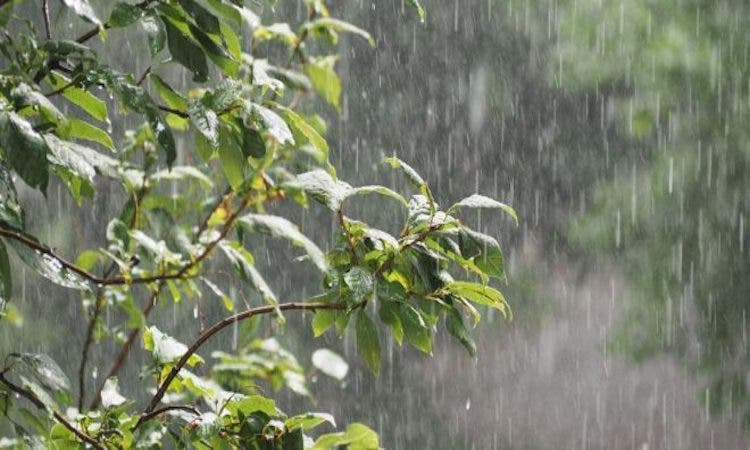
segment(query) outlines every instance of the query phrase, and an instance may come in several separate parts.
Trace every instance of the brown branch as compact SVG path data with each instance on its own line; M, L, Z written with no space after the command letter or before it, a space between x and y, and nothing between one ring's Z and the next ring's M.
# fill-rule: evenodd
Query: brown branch
M42 5L42 10L46 37L49 41L52 38L51 33L50 10L49 9L49 0L43 0Z
M106 450L106 448L95 439L85 433L77 428L58 412L53 410L52 413L55 420L64 426L77 436L82 441L89 444L98 450ZM45 409L46 407L44 403L30 391L9 381L2 372L0 374L0 381L8 387L13 392L26 399L39 409Z
M107 277L100 277L91 273L60 256L55 250L39 242L20 231L8 228L0 227L0 236L16 240L38 252L52 257L64 268L80 276L93 284L101 286L147 284L160 281L175 280L192 278L187 272L204 260L218 243L222 239L226 236L231 228L231 224L237 217L239 211L228 219L220 238L208 244L202 253L175 272L139 277L127 277L123 276ZM246 200L240 209L241 211L247 204Z
M201 416L201 413L195 408L191 406L183 405L170 405L155 410L142 417L144 422L149 420L164 413L171 411L178 410L186 411L194 414L197 416Z
M186 365L189 358L207 341L219 332L239 321L260 315L289 310L308 310L312 311L323 310L345 310L349 306L345 303L299 303L293 302L276 305L269 305L253 308L228 317L218 322L202 333L198 337L190 346L177 363L173 367L159 387L157 391L150 401L133 429L137 428L148 419L165 394L168 388L181 369ZM359 303L355 308L360 307Z
M93 314L88 323L85 341L82 350L81 359L78 372L79 384L78 407L79 411L83 410L85 391L86 366L87 366L88 355L90 347L93 341L94 330L96 326L96 323L101 313L104 300L104 289L99 289L96 296Z

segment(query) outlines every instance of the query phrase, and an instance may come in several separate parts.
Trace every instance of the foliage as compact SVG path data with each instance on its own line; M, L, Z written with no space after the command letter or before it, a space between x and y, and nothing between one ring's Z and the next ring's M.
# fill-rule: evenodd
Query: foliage
M407 198L385 186L354 186L338 179L328 159L329 148L321 119L299 106L315 92L335 109L340 109L340 85L331 48L345 32L372 45L376 41L364 30L332 17L322 0L305 0L306 19L294 29L287 23L267 23L242 2L223 0L153 0L114 4L106 17L84 0L64 0L63 5L94 28L75 39L55 39L46 0L42 5L44 35L22 15L22 1L0 1L0 21L9 31L0 36L0 189L0 297L5 305L13 299L12 272L17 260L7 254L10 246L20 260L52 283L79 291L87 321L75 396L69 379L49 355L14 352L6 357L0 378L4 415L16 434L10 445L58 448L157 448L162 447L289 449L379 448L378 435L357 422L313 439L310 430L325 424L335 425L332 416L319 413L286 414L256 386L261 382L309 396L301 364L273 338L251 340L235 353L213 352L211 368L198 350L219 332L247 319L264 319L282 325L286 311L313 311L312 328L317 337L334 327L340 336L351 328L362 360L376 373L380 370L381 336L385 333L430 355L436 326L440 323L472 354L477 351L464 318L479 322L481 307L495 308L506 316L510 310L502 293L488 285L491 278L505 279L503 255L495 238L470 229L457 217L464 208L498 208L518 220L512 207L476 194L442 211L422 176L395 155L386 160L412 183L417 192ZM16 190L36 189L44 194L58 182L82 205L111 185L120 187L126 199L116 217L107 218L106 241L96 248L78 250L70 259L32 235ZM258 269L248 243L263 236L283 239L304 251L304 257L322 276L321 293L301 302L281 302ZM148 321L151 310L169 293L177 308L209 296L218 297L230 315L206 328L188 345ZM116 29L138 28L151 54L151 65L141 74L106 66L92 41L98 36L104 48L119 44ZM327 207L338 222L334 245L325 253L294 223L281 215L290 201L306 207L310 198ZM371 194L383 196L405 213L401 232L395 235L347 216L344 207ZM143 393L123 393L116 379L141 335L142 349L150 356ZM88 390L85 375L91 346L106 341L121 346L102 384ZM262 303L239 310L240 299L222 289L221 269L228 265ZM346 376L348 365L331 350L320 349L312 360L321 372L338 378ZM123 112L142 123L118 139L107 125ZM166 70L180 65L193 79L188 88L170 82ZM136 399L145 392L150 398L144 407ZM412 2L420 17L425 17L419 2ZM112 313L120 321L103 320Z

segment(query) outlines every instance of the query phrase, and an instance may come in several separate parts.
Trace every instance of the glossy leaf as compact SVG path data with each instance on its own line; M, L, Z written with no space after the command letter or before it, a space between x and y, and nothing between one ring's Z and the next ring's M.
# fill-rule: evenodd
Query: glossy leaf
M183 32L173 23L171 19L162 16L162 21L166 31L166 39L169 50L175 62L179 63L189 70L193 75L193 81L198 82L205 82L208 78L208 67L205 54L201 47L193 41L192 37Z
M340 112L341 83L339 78L334 69L336 58L327 57L329 58L320 58L314 59L304 66L304 71L315 89L322 98L336 109L337 112Z
M10 165L23 180L32 187L45 191L48 183L49 177L47 169L47 147L43 139L26 120L13 112L0 112L0 149Z
M19 353L10 355L24 368L23 373L33 376L35 380L46 388L54 391L63 392L69 390L70 386L70 381L62 370L52 358L45 354L37 353Z
M454 281L445 285L445 290L459 297L465 298L470 301L477 304L494 308L498 310L505 316L507 312L507 305L503 294L497 290L488 286L476 283L461 281Z
M461 343L472 357L476 356L476 350L477 352L476 344L466 328L461 315L455 308L450 308L446 313L446 327L449 333Z
M114 150L114 144L110 136L103 130L82 120L70 118L68 122L70 136L79 139L97 143L111 150Z
M153 325L144 332L143 337L144 348L151 352L157 363L162 364L174 363L182 357L187 351L188 347L170 336L162 332ZM193 354L188 359L187 365L192 366L205 361L197 354Z
M448 209L449 213L457 210L461 208L471 208L475 209L479 208L496 209L500 209L506 213L518 224L518 216L514 209L509 205L479 194L473 194L455 204Z
M360 356L374 374L378 374L380 370L380 360L381 352L378 334L374 324L365 311L361 310L357 313L356 322L356 335L357 349Z
M316 244L299 231L296 225L281 217L265 214L248 214L238 219L237 223L249 231L261 233L275 237L289 240L294 245L304 248L311 260L321 272L325 272L329 269L323 253Z

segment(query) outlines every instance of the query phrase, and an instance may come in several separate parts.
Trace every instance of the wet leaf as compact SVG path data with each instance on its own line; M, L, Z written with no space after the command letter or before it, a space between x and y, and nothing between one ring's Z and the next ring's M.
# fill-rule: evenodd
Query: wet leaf
M500 209L513 218L516 224L518 224L518 217L516 212L511 206L479 194L473 194L455 204L448 209L448 214L461 208L475 208Z
M357 349L360 356L375 375L379 374L380 368L380 360L381 352L378 334L375 325L364 310L360 310L357 314L356 321L356 333Z
M42 191L46 191L49 178L47 167L47 147L43 139L25 119L12 112L0 112L0 149L13 170L29 185Z
M325 374L338 380L343 380L347 375L349 368L348 363L340 356L331 350L323 348L315 351L312 355L312 365Z
M304 248L311 260L321 272L325 272L329 269L323 253L314 242L313 242L298 229L296 225L282 217L265 214L248 214L236 220L238 224L249 231L265 234L273 237L286 239L295 245Z
M119 406L125 403L128 400L123 396L122 396L119 389L118 380L116 377L111 377L106 380L100 394L101 399L101 403L104 408L109 408L115 406Z

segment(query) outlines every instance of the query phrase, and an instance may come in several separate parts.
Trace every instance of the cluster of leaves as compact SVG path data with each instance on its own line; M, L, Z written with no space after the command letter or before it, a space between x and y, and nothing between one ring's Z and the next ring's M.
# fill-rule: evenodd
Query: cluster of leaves
M477 324L483 306L509 313L503 294L488 285L491 278L505 279L503 256L496 239L466 227L457 216L463 208L498 208L518 220L511 207L477 193L442 211L424 180L409 165L393 156L385 162L402 172L417 192L407 198L384 186L353 186L338 179L329 161L322 118L302 112L300 100L317 95L338 111L342 86L334 70L337 55L328 53L343 32L375 44L368 32L330 16L323 0L303 0L308 15L295 31L287 23L264 24L254 11L237 0L153 0L114 4L106 21L84 0L64 0L63 5L94 28L74 40L55 39L47 0L42 5L46 38L18 13L22 1L0 1L0 22L7 30L0 38L0 207L0 300L9 312L12 295L10 245L20 260L54 284L80 291L88 323L80 364L77 399L71 392L70 380L48 355L16 353L7 356L0 374L0 391L5 419L15 435L8 445L62 448L158 448L169 441L178 448L326 449L331 448L378 449L378 435L361 423L312 439L306 432L334 420L321 412L289 416L259 390L259 383L309 396L302 365L274 339L252 340L235 353L215 352L211 369L197 351L213 336L240 321L260 316L283 323L285 311L313 311L312 328L317 337L333 326L342 336L351 321L361 359L376 373L380 370L380 329L426 353L431 353L433 336L440 321L472 355L477 351L463 317ZM94 196L105 182L120 186L124 193L121 212L107 221L106 242L94 249L73 249L77 257L69 259L31 234L15 187L45 192L52 183L62 183L79 204ZM281 302L258 269L248 243L262 235L290 241L322 275L321 293L302 302ZM156 303L168 294L176 304L199 303L203 297L218 297L229 316L203 329L188 346L148 320ZM113 28L140 27L151 51L151 64L143 74L126 73L106 65L88 42L97 37L107 46L115 40ZM334 246L325 253L290 220L266 211L278 202L293 201L307 208L309 198L329 208L339 223ZM406 222L397 236L346 216L344 206L365 194L382 195L405 211ZM120 390L116 377L139 341L151 358L143 371L155 380L144 407ZM87 390L85 372L91 346L106 339L121 347L99 386ZM313 363L321 372L339 379L345 377L349 366L334 352L323 348L313 354ZM119 139L109 131L112 102L144 123ZM244 290L255 293L261 304L253 306L220 282L223 265L233 268ZM194 86L186 89L168 81L167 70L176 64L190 72ZM106 312L119 320L103 321ZM100 98L106 91L113 101Z

